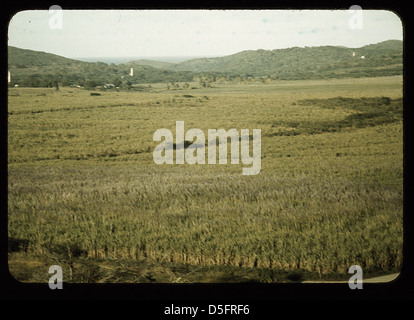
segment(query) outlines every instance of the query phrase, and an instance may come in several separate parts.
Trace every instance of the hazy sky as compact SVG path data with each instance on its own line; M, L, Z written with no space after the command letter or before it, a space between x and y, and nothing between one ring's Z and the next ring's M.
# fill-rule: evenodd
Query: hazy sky
M43 51L69 57L195 56L222 56L246 50L264 49L269 50L298 46L341 45L349 47L357 47L386 40L403 38L402 24L398 16L392 12L383 10L261 10L126 10L88 10L84 11L72 10L49 11L44 9L18 12L9 23L9 45L21 48Z

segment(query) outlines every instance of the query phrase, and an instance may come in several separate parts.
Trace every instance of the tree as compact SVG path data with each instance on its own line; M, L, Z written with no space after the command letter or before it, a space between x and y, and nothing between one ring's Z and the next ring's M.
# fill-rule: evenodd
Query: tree
M97 85L96 81L88 79L89 80L86 80L84 84L85 88L90 89L95 88L98 84Z
M121 79L118 77L113 77L111 81L111 83L113 83L116 87L120 87L122 83Z
M128 80L123 82L122 83L120 86L122 89L127 89L127 90L131 89L132 85L132 83Z

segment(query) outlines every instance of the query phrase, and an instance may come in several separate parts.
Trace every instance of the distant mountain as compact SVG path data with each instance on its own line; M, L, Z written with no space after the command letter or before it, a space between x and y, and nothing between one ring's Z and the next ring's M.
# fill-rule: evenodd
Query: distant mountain
M18 84L24 86L49 86L56 81L64 85L77 85L92 87L108 83L123 87L129 87L133 84L163 82L189 82L203 75L224 75L229 79L236 77L268 77L285 80L356 77L373 77L378 76L401 75L403 68L403 51L402 40L390 40L357 48L350 48L339 46L299 47L271 50L249 50L222 57L212 58L197 58L178 63L174 63L143 59L117 65L100 62L85 62L67 58L48 53L12 47L8 46L8 65L12 80L11 85ZM130 68L134 68L133 76L129 76Z
M237 74L248 76L262 76L269 75L285 79L295 79L340 77L373 76L402 74L402 54L403 50L402 41L398 40L391 40L369 45L359 48L350 48L335 46L305 47L305 48L296 47L284 49L268 50L252 50L244 51L228 56L213 58L193 59L168 67L172 70L199 72L215 72Z
M131 64L140 65L144 65L160 69L165 69L172 68L172 67L177 64L175 63L160 61L144 59L139 59L141 60L136 60L128 62Z

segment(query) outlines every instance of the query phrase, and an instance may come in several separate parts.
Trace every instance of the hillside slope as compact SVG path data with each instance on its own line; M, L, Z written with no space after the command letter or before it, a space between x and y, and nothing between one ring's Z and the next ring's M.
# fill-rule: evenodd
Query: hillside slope
M19 48L8 46L8 64L9 68L14 66L16 67L23 68L37 66L60 65L85 64L85 62L78 61L57 55L49 53Z
M137 65L143 65L161 69L166 69L171 68L176 64L174 63L162 61L152 60L145 59L141 59L139 60L130 61L129 63Z
M163 70L133 62L118 65L99 62L86 62L70 59L60 56L48 53L17 48L8 46L8 69L11 73L11 85L42 87L50 86L57 81L63 85L79 85L89 87L94 87L108 83L112 83L118 86L129 86L135 83L146 83L176 81L191 81L194 73L186 71ZM130 68L134 68L134 72L133 76L129 76Z
M117 65L100 62L91 63L71 59L48 53L12 47L8 46L8 67L12 77L11 85L18 84L22 86L49 86L56 81L64 85L78 85L90 87L111 83L121 87L129 87L133 84L163 82L189 82L203 74L210 74L225 75L230 79L240 76L245 77L270 77L274 79L291 80L338 78L366 77L402 75L403 69L403 50L402 41L396 40L390 40L383 42L369 45L359 48L350 48L334 46L308 47L302 48L296 47L284 49L268 50L249 50L222 57L212 58L191 59L180 63L172 63L150 60L139 60ZM129 76L130 68L134 68L134 76Z
M286 49L246 51L223 57L213 58L192 59L172 66L170 70L184 70L196 72L217 72L256 76L262 76L269 75L278 77L282 79L302 79L317 78L367 76L380 76L402 74L402 41L396 40L391 40L370 45L359 48L351 48L332 46L310 47L301 48L295 47Z

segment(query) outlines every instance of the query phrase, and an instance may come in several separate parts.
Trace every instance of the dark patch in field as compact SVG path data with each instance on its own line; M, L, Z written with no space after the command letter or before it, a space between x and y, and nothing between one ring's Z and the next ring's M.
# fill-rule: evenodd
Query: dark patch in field
M312 106L329 109L344 108L355 112L338 121L309 121L299 122L295 121L279 123L275 121L272 125L273 128L281 125L294 129L292 130L279 131L267 134L267 136L293 136L303 134L318 134L328 132L337 132L347 128L354 128L354 129L374 126L401 121L403 116L403 107L402 98L394 99L387 97L361 98L360 99L338 97L326 99L312 99L300 100L297 104L302 105Z

